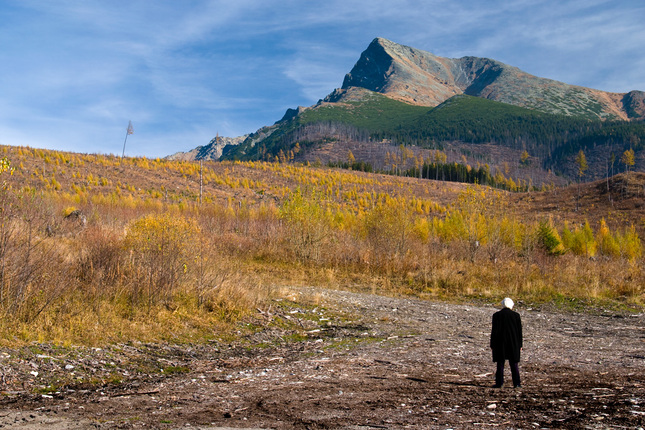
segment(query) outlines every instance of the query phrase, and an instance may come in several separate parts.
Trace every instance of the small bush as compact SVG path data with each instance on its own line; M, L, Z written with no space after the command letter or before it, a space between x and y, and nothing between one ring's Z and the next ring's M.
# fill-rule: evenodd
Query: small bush
M327 213L319 196L315 193L309 196L304 195L302 191L298 189L287 198L280 209L280 218L285 221L288 227L288 235L287 239L293 247L296 256L303 261L310 260L317 261L320 257L320 251L323 244L329 237L331 231L330 218Z
M128 266L132 277L132 292L135 297L145 297L151 303L161 300L169 300L181 277L193 268L194 262L198 255L193 248L200 230L194 220L168 214L151 214L134 221L128 226L124 244L126 250L130 253Z
M569 248L577 255L583 255L588 257L592 257L596 255L597 245L593 232L587 220L582 227L576 228L572 235L571 242Z
M599 250L602 255L614 257L620 257L620 245L613 236L610 231L604 219L604 217L600 222L599 230L597 236L597 241L599 246Z
M548 255L560 255L564 254L565 250L559 235L555 229L551 226L551 221L541 221L538 226L538 236L539 242Z
M624 258L631 260L642 257L642 248L640 239L633 225L626 229L623 234L618 234L617 240L620 244L621 254Z

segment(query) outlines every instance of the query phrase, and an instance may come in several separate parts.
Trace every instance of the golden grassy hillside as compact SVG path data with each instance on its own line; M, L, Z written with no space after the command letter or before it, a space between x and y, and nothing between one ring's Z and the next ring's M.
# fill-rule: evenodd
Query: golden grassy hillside
M634 173L600 182L541 193L513 193L482 187L289 164L259 163L203 163L187 162L66 153L27 148L0 147L7 163L2 174L0 246L0 338L9 343L36 340L97 344L127 339L184 341L210 338L227 333L231 325L262 304L281 285L305 284L452 300L472 299L492 301L508 294L527 302L642 308L645 296L641 238L644 228L643 187L645 175Z

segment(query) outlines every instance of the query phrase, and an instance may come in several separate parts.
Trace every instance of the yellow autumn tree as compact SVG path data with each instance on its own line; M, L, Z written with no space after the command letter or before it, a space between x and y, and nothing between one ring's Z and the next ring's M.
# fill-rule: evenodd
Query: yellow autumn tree
M403 257L409 252L410 241L415 229L415 221L413 212L404 199L395 199L387 197L384 201L380 202L365 214L362 225L362 235L366 241L376 264L382 267L386 267L396 259Z
M626 228L623 234L617 234L617 240L619 243L621 252L621 256L630 260L641 257L642 255L642 248L640 239L635 228L632 224L627 230Z
M330 234L330 218L318 193L304 193L299 187L285 200L279 212L280 218L285 222L287 229L287 238L299 259L304 260L316 260L320 258L322 246Z
M635 163L635 154L633 149L630 149L625 151L621 157L620 161L624 164L628 173L629 173L630 169Z
M583 225L575 229L572 233L570 248L575 254L591 257L596 256L597 246L593 231L590 226L587 220Z
M181 277L190 271L198 253L194 249L194 245L198 240L199 228L193 220L179 216L167 214L150 214L134 221L128 226L124 244L125 248L130 254L129 267L133 275L132 293L134 299L141 301L143 299L152 304L160 300L169 300L179 284Z
M599 229L597 235L597 240L599 248L600 254L615 257L620 256L620 246L611 233L608 227L604 218L601 218Z
M351 169L351 167L356 161L355 157L351 150L348 150L347 159L348 163L350 167Z

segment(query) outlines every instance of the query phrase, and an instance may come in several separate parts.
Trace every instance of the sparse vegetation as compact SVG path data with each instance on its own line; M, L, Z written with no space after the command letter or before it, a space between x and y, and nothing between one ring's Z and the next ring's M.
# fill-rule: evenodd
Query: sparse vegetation
M297 165L254 162L205 163L203 171L204 184L203 204L199 206L199 165L195 163L71 154L25 148L1 148L13 166L18 166L11 176L8 161L3 164L0 222L0 314L0 338L7 342L49 339L63 343L98 343L130 338L192 340L216 335L262 304L273 285L312 284L452 300L471 298L494 300L506 294L539 304L563 296L609 306L643 306L645 278L640 237L645 226L641 212L594 206L586 198L594 189L583 186L580 211L564 208L551 218L538 204L517 199L524 196L477 185L469 186ZM61 188L46 187L54 168ZM525 197L552 199L556 190ZM564 195L557 200L565 204L573 200ZM640 177L634 174L630 184L637 185ZM65 174L56 165L65 164Z

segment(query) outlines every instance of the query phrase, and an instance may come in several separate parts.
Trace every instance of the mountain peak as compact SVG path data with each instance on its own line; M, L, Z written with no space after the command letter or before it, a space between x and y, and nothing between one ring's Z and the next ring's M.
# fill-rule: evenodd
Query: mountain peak
M445 86L444 82L450 79L441 58L430 53L395 43L383 38L375 38L364 52L352 70L345 77L342 88L359 87L382 93L404 102L421 105L434 106L439 104L448 98L461 92Z
M378 37L373 40L350 72L345 77L342 88L359 87L383 94L391 98L411 104L426 106L437 106L454 95L465 94L494 100L551 113L581 116L598 119L626 119L643 117L645 113L640 92L625 94L610 93L572 85L531 75L516 68L492 59L469 56L455 59L441 57L425 51L398 44L387 39Z

